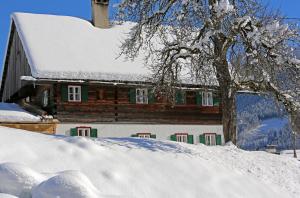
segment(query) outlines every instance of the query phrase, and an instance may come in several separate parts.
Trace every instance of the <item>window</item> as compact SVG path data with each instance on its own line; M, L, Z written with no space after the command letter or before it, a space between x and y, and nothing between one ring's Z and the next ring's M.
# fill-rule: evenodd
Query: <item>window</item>
M49 91L48 90L44 90L42 96L42 105L43 107L47 107L49 103Z
M214 134L205 134L205 144L208 145L216 145L216 135Z
M148 90L146 89L136 89L136 103L139 104L148 104Z
M79 127L78 129L77 127L78 136L86 137L90 137L90 135L91 129L89 128L83 127Z
M202 106L213 106L213 96L212 92L202 92Z
M151 134L147 133L141 133L137 134L139 138L143 138L147 139L151 138Z
M188 135L186 134L177 134L176 137L176 141L179 142L183 142L187 143L188 141Z
M81 101L81 86L68 86L68 101L79 102Z

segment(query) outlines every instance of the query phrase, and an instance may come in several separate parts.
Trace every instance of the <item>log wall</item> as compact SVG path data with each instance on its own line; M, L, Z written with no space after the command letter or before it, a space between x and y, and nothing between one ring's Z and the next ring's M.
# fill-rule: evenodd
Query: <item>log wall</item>
M56 101L57 113L57 119L63 122L85 122L89 123L94 122L115 122L138 123L150 123L173 124L221 124L221 106L205 107L196 104L195 94L189 93L187 99L188 104L171 106L162 99L152 104L130 104L129 93L130 87L105 86L97 85L88 85L88 100L84 102L63 102L61 94L61 84L56 84L55 89L54 100Z

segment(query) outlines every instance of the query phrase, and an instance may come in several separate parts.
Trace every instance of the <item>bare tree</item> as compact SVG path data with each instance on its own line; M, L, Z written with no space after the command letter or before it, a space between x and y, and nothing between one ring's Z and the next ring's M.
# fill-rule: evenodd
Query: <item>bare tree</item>
M293 46L299 42L299 31L295 25L287 25L282 17L277 14L267 12L266 8L257 0L123 0L119 5L119 21L136 21L128 37L122 46L123 52L130 58L134 58L140 53L146 53L147 63L153 71L153 80L157 83L157 87L161 87L172 96L172 88L182 83L187 82L211 84L219 84L223 106L223 117L222 122L225 141L236 141L236 122L235 95L238 90L270 91L275 94L277 99L284 102L288 112L299 111L299 100L295 100L294 93L280 83L280 72L294 72L298 75L300 61L294 57ZM232 64L229 60L235 60L239 55L241 64ZM299 80L299 76L294 77Z

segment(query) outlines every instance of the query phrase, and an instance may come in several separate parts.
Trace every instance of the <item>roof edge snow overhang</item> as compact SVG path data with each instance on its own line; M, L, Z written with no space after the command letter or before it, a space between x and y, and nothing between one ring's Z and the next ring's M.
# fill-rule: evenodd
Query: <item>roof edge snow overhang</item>
M114 80L110 81L100 80L78 79L68 79L40 78L29 77L29 78L25 79L27 78L22 79L22 80L31 82L37 84L44 84L63 83L69 83L88 84L94 84L105 85L124 86L152 86L156 85L152 82L148 81L124 81ZM193 89L204 89L202 88L208 89L212 89L214 90L219 88L219 86L209 85L186 84L179 84L174 88Z

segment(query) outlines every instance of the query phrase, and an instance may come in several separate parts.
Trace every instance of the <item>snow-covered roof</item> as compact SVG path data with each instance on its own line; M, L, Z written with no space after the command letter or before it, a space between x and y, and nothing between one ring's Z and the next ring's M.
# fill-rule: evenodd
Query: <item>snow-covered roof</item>
M0 122L37 122L41 121L40 117L35 116L31 114L23 109L18 105L13 103L0 103Z
M108 81L112 80L129 81L145 81L150 74L148 70L144 65L144 58L142 55L138 57L133 61L130 60L126 61L124 56L119 57L121 43L126 38L126 34L134 24L129 22L121 25L114 25L108 29L102 29L94 27L89 21L69 16L62 16L38 14L20 13L13 13L12 17L23 45L31 70L33 77L38 78L64 79L97 80L101 80Z

